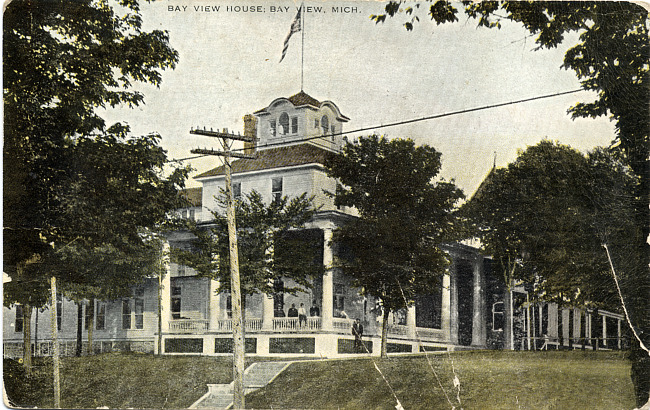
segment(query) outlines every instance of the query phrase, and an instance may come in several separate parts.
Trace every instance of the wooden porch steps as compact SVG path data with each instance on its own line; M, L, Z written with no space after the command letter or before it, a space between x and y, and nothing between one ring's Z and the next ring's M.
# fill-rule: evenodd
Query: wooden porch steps
M292 362L270 362L257 362L250 365L244 372L244 386L245 394L249 393L265 386L275 379ZM208 385L208 392L198 400L190 406L190 409L203 409L207 408L214 409L227 409L232 406L233 398L233 382L229 384L212 384Z

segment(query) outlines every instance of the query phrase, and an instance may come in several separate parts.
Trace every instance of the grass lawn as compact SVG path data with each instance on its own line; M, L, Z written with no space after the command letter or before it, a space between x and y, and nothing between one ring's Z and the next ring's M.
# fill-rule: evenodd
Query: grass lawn
M621 352L522 352L477 351L453 353L451 357L461 384L461 406L466 409L634 409L633 393L629 373L629 363ZM231 360L223 358L190 356L158 356L139 354L110 353L90 357L64 358L62 362L62 406L68 408L140 408L171 409L186 408L206 392L208 383L228 383L231 379ZM394 409L395 401L388 386L374 367L372 360L365 359L313 361L293 364L270 385L247 396L247 408L376 409ZM440 388L433 371L438 375L452 403L458 408L453 383L450 356L437 354L428 356L431 366L425 356L403 356L375 360L405 409L451 409ZM53 407L51 360L38 358L32 376L27 377L18 363L11 360L4 360L4 381L8 396L13 406Z
M394 357L383 360L375 359L377 365L386 378L405 409L451 409L450 405L436 380L434 369L455 408L478 409L634 409L633 387L630 378L630 365L621 352L525 352L473 351L452 354L453 364L461 384L460 407L456 399L450 355L429 355L430 364L424 356ZM394 409L396 402L387 384L369 359L326 361L293 364L270 385L247 396L247 408L384 409Z
M96 408L102 406L113 408L152 408L157 409L170 408L175 409L188 407L207 391L206 383L229 383L232 379L231 361L222 358L187 356L157 356L141 354L108 353L90 357L79 357L63 358L61 368L61 383L62 387L61 404L63 408ZM10 402L15 406L36 406L40 408L53 408L52 360L38 357L32 376L27 377L18 362L4 359L4 377L5 385Z

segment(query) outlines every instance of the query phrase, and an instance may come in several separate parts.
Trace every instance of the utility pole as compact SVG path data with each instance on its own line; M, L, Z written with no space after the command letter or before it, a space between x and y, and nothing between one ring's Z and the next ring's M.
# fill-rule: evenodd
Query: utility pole
M215 155L223 157L225 176L227 207L227 218L229 242L231 286L233 343L233 409L245 409L244 376L245 357L244 328L242 310L241 291L239 269L237 235L234 201L232 187L232 174L230 157L254 159L255 155L231 152L232 141L237 140L247 142L254 142L254 137L231 134L225 128L222 132L218 132L196 129L189 132L193 134L220 138L223 151L200 149L190 150L194 154Z
M57 292L56 277L52 275L51 280L51 328L53 347L52 357L53 359L53 376L54 398L54 408L61 409L61 402L60 367L59 347L58 340L58 330L57 307Z

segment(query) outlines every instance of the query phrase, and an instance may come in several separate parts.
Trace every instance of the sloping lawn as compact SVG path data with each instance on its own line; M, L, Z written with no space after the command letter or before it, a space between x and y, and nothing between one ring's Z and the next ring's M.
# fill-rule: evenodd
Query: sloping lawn
M476 351L433 355L425 356L406 356L375 360L405 409L451 409L437 382L435 374L439 377L451 401L457 408L478 409L633 409L634 405L628 362L621 352L522 352ZM231 361L225 358L108 353L91 357L63 358L61 371L62 389L62 406L68 408L140 408L171 409L186 408L207 392L207 383L229 383L232 379ZM388 386L374 366L372 360L364 358L352 360L314 360L293 364L270 385L247 396L246 408L375 409L394 409L396 402ZM50 359L37 359L33 374L28 378L18 363L12 360L4 360L4 383L12 406L52 407L52 368ZM461 406L456 402L451 359L461 384Z
M446 354L429 355L430 364L424 356L391 358L384 360L374 359L405 409L451 409L450 401L457 408L475 409L633 409L634 405L629 363L621 352L521 352L476 351L455 353L450 356ZM387 384L369 359L299 363L291 366L270 385L247 396L246 407L251 408L374 409L394 409L396 401ZM457 400L453 382L452 359L453 366L461 384L460 405ZM437 382L434 369L449 397L449 403Z
M188 407L206 392L208 383L229 383L232 379L232 365L230 360L222 358L187 356L158 356L139 354L110 353L89 357L62 358L61 377L62 390L61 405L65 408L96 408L102 406L113 408L148 408L159 409L168 408L175 409ZM36 406L40 408L53 408L52 360L38 358L31 377L26 376L17 362L4 359L4 379L8 397L13 406Z

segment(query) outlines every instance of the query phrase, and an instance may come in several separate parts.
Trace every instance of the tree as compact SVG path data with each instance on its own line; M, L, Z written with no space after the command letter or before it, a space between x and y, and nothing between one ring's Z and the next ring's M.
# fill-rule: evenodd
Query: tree
M483 243L486 253L492 255L502 271L506 285L516 279L535 285L534 291L542 300L575 305L593 304L618 310L618 300L609 269L607 257L602 248L604 242L618 249L627 245L627 237L633 229L630 195L634 181L622 167L614 168L615 162L600 149L587 157L569 147L548 141L543 141L520 153L517 159L506 168L494 169L489 175L471 200L463 206L462 211L476 226L477 235Z
M614 151L631 170L636 180L634 186L634 219L636 228L628 239L635 247L635 275L628 277L629 281L623 284L624 294L634 325L642 330L642 344L650 346L650 305L646 302L650 297L650 245L647 241L650 231L650 226L647 222L650 218L650 112L647 108L650 100L650 41L647 10L643 6L630 2L604 1L499 1L474 2L462 1L463 11L468 17L478 19L478 26L499 28L504 19L522 24L535 38L538 48L553 48L562 43L566 33L579 32L579 43L567 50L562 67L573 70L581 81L582 88L598 93L595 101L579 103L568 109L573 118L608 116L617 124ZM632 346L633 368L637 405L641 406L648 401L650 388L650 359L648 351L639 351L640 343L634 339ZM385 14L370 16L378 23L401 12L412 16L405 24L406 30L413 30L419 20L420 5L401 8L402 2L390 1L385 8ZM429 17L438 24L458 21L458 10L450 1L438 0L432 2L426 11Z
M83 157L82 151L93 142L96 148L103 147L104 157L92 157L110 171L109 164L133 169L128 182L141 176L147 180L140 186L145 196L155 189L166 195L176 188L184 170L171 176L168 184L156 185L138 164L140 159L149 165L148 172L160 172L166 159L163 151L155 148L159 137L146 137L125 142L129 130L119 125L108 130L95 108L123 104L135 107L143 101L143 95L131 89L132 82L147 82L158 86L161 81L161 70L174 67L179 55L168 44L167 33L157 30L143 33L138 3L134 0L120 0L116 3L117 11L106 3L87 0L71 2L60 0L41 2L14 0L6 5L3 24L4 130L3 167L4 269L13 280L5 289L5 303L22 303L31 314L31 306L41 306L47 301L46 284L60 255L72 246L100 247L110 244L118 248L127 241L134 246L138 243L132 229L117 239L111 235L126 226L118 221L138 221L134 227L151 226L150 221L161 213L139 222L137 217L147 217L145 212L132 212L133 204L119 201L119 193L116 197L84 196L85 200L93 199L98 208L81 212L81 198L73 195L74 189L84 186L84 175L76 170L92 168L91 157ZM121 158L127 145L131 149L129 158ZM120 182L114 179L111 186L118 187ZM76 273L66 271L69 280ZM105 210L98 206L103 203L109 204ZM135 194L138 186L134 185L131 192ZM103 192L90 191L99 196Z
M464 194L452 182L434 181L441 167L441 154L429 146L416 146L412 140L404 139L388 140L384 137L370 136L344 146L341 153L327 162L328 175L338 180L335 204L355 207L359 212L359 218L348 223L335 231L333 240L340 248L337 266L366 294L380 299L383 309L382 342L382 356L386 357L386 321L388 314L411 305L417 295L428 293L441 285L441 278L448 263L446 254L436 246L452 238L454 215L451 211Z
M258 191L253 191L236 201L237 231L242 295L252 295L258 293L272 294L277 291L274 287L274 280L281 277L293 279L297 286L283 288L283 292L294 293L312 286L311 280L322 273L322 241L311 235L309 230L303 230L304 224L310 221L315 211L311 199L304 194L291 199L284 197L267 205ZM197 224L189 223L188 229L194 236L188 249L177 247L172 250L172 257L176 262L194 268L200 276L220 281L219 292L230 291L229 246L226 215L219 209L212 210L213 220ZM224 207L222 198L218 202Z

